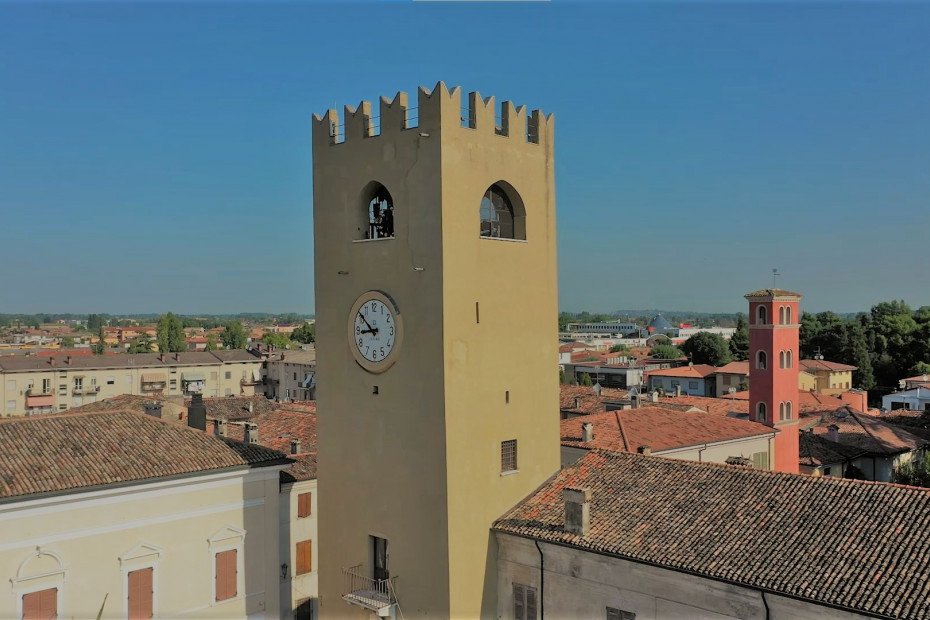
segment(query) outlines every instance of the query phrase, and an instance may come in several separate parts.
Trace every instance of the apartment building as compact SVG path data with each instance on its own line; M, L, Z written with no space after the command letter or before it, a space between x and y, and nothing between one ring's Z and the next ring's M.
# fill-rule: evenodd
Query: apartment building
M309 350L293 350L274 352L268 355L266 363L265 393L267 397L282 400L313 400L316 386L316 352L314 348Z
M8 417L60 411L122 394L143 395L184 396L198 392L206 396L252 395L262 391L262 360L245 350L207 352L119 354L96 356L57 355L20 357L16 356L0 356L0 401L3 415Z

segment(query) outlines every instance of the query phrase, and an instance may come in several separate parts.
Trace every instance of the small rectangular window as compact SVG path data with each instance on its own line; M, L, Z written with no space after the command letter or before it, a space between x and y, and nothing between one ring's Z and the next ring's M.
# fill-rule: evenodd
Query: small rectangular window
M14 411L16 408L16 400L8 400L6 406L7 411Z
M301 493L298 496L298 518L304 518L311 515L311 492Z
M225 374L225 379L231 379L232 374L231 371L226 371Z
M513 585L514 611L514 620L536 620L537 616L537 588L515 583Z
M299 575L308 573L312 571L312 540L299 541L296 546L296 574Z
M517 469L517 440L514 439L501 442L501 471L503 472L516 471Z
M114 385L115 383L115 377L113 376L110 376L106 377L106 384L109 385Z
M294 620L313 620L313 599L308 598L298 602L294 612Z
M125 374L125 381L127 385L132 385L132 375L127 374L126 376Z
M689 381L689 389L698 389L699 385L699 382L697 381Z
M635 613L623 610L617 608L607 607L606 610L606 616L607 620L635 620L636 616Z
M16 388L16 381L14 380L7 380L7 390L15 390Z
M237 597L237 549L232 549L215 554L215 559L216 601L221 601L231 599Z

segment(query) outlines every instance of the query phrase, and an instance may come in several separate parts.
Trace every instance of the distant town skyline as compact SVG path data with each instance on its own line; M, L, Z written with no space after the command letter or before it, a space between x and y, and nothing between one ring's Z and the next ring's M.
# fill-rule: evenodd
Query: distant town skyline
M772 285L772 268L779 268L778 286L804 294L803 311L866 312L874 303L902 298L914 308L930 304L930 290L917 285L930 270L925 234L930 227L926 108L930 107L930 7L918 4L614 4L553 2L502 5L385 3L342 5L301 4L0 4L0 313L69 312L220 314L255 311L314 313L310 117L335 107L435 86L436 80L471 91L555 114L560 309L609 313L618 308L690 308L694 312L745 312L744 293Z

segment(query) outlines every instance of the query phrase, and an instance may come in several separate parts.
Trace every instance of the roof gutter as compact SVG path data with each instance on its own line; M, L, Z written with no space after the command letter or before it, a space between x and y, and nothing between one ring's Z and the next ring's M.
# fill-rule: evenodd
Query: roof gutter
M670 566L647 560L635 558L605 551L596 550L569 544L559 541L552 541L544 540L545 543L586 552L625 560L636 563L681 573L746 588L757 592L770 594L864 616L886 620L895 620L901 617L881 614L832 603L825 602L775 590L720 577L708 575L687 569ZM540 540L530 535L512 532L505 530L491 528L495 531L520 538L536 541Z

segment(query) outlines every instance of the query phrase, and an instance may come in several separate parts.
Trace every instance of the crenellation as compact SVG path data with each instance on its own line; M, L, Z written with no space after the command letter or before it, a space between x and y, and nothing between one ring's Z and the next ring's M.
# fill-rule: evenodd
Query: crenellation
M554 122L553 114L546 115L540 110L527 111L526 106L515 106L511 101L503 101L500 107L500 116L496 115L496 104L494 96L482 97L478 91L469 92L467 108L462 106L462 92L459 86L450 89L440 80L433 89L418 87L418 105L410 108L407 93L400 91L391 99L381 96L379 102L379 116L372 116L371 102L361 101L357 107L345 106L341 125L336 110L328 110L321 116L314 114L313 140L315 146L339 144L347 140L353 141L417 128L424 133L455 128L491 132L499 136L517 139L530 144L551 144Z
M373 136L373 126L371 118L371 103L367 101L361 101L357 108L353 108L350 106L344 106L344 133L345 139L367 138Z
M495 99L492 95L484 99L477 91L469 93L468 118L468 128L475 129L486 132L494 131L496 127L495 108Z
M407 93L401 91L396 94L392 101L387 98L382 96L380 99L380 121L381 133L397 131L401 131L408 128L408 122L407 118L408 108L408 97Z

